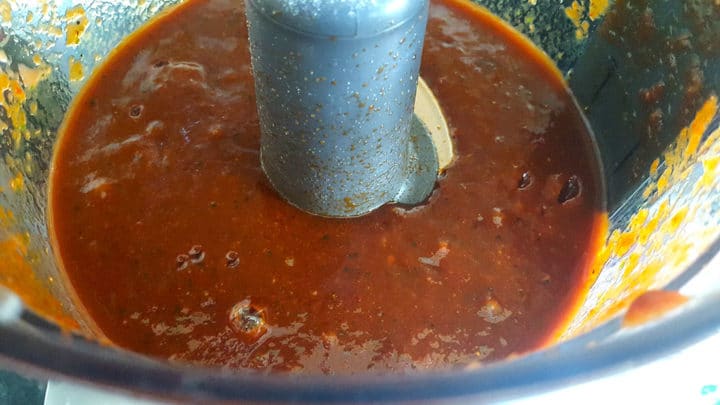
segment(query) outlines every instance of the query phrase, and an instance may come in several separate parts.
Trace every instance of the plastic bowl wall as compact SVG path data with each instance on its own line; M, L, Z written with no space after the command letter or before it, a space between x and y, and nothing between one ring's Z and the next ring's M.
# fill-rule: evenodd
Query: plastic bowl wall
M408 376L306 377L227 372L159 362L93 342L95 336L54 261L46 226L46 207L48 170L57 131L69 104L93 70L122 38L177 0L63 1L0 0L0 271L0 282L21 297L27 309L18 319L0 319L0 361L9 367L162 397L198 401L219 400L340 402L363 401L465 400L516 396L589 377L665 354L717 330L720 325L720 295L711 288L668 316L639 328L621 329L619 319L635 297L650 289L679 289L688 281L712 270L707 265L720 250L720 122L715 96L720 84L720 8L713 0L631 2L620 0L609 6L606 1L529 2L525 0L489 0L480 2L530 37L552 57L566 76L596 135L603 160L608 191L611 231L596 268L597 278L583 306L561 342L542 351L476 369Z

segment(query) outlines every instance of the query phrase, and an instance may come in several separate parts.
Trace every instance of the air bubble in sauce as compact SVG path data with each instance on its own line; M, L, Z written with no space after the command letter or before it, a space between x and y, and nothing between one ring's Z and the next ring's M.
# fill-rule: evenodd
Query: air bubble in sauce
M230 325L235 331L243 334L251 338L258 338L264 334L267 330L265 323L265 311L253 305L249 299L245 299L234 305L230 310L229 319Z
M523 172L519 181L518 182L518 189L522 190L528 188L531 184L532 186L533 180L532 175L528 172Z
M226 266L229 268L235 268L239 266L240 262L239 254L237 252L233 251L228 251L225 256L226 262Z
M201 263L204 259L205 257L205 253L202 245L195 245L189 250L188 255L193 264L197 264Z
M136 105L131 106L129 113L130 118L138 118L141 116L145 106L136 104Z
M186 269L189 265L191 260L189 256L185 254L181 254L176 257L176 267L178 271L180 271Z
M581 193L582 189L582 185L580 180L578 176L572 175L565 183L558 196L558 201L560 204L564 204L578 197Z

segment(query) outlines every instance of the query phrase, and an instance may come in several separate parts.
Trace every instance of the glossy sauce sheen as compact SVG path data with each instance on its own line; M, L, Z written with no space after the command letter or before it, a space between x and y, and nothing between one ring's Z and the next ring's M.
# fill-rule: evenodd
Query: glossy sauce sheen
M454 139L458 159L447 171L427 205L410 210L388 206L360 219L334 220L310 216L283 202L269 186L259 166L259 133L242 2L225 0L190 1L130 37L93 76L68 115L54 159L51 183L51 227L57 254L79 297L98 327L117 345L149 355L215 366L313 373L343 373L401 371L475 364L534 349L552 340L565 324L586 292L589 268L604 231L603 192L595 149L581 117L560 78L543 56L492 16L475 7L452 0L433 1L421 73L444 107Z

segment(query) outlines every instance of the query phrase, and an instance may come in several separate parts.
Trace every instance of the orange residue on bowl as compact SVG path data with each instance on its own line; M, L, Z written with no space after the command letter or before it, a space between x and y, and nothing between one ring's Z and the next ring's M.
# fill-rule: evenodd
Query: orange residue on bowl
M0 283L19 295L25 305L38 314L54 321L65 330L74 330L78 328L77 322L69 316L58 301L51 294L46 287L37 277L32 266L32 255L28 247L30 239L29 234L11 234L6 237L1 237L4 233L0 232ZM13 213L0 207L0 231L7 229L15 222Z
M21 73L25 72L25 75L30 75L28 67L27 70L0 72L0 90L5 96L0 98L0 108L4 109L7 116L0 120L0 133L5 133L11 141L10 148L16 152L22 150L24 141L32 137L32 133L27 129L27 113L26 109L31 109L31 103L27 103L27 94L23 86ZM5 156L5 163L11 171L12 177L6 185L14 192L19 192L23 190L25 185L24 177L20 169L23 164L11 156ZM45 76L40 75L32 82L35 84Z
M9 130L9 134L12 141L11 147L15 150L20 149L21 143L27 131L27 118L24 106L26 99L26 94L22 87L17 73L13 71L11 76L11 74L0 72L0 91L7 95L0 98L0 107L5 108L7 118L0 120L0 133Z
M684 152L684 157L688 157L696 153L700 144L701 139L717 111L718 107L716 97L711 97L703 106L700 110L684 135L688 138L684 142L686 145L686 149Z
M14 219L14 214L10 211L0 208L0 227L6 227L13 223L15 218Z
M667 234L671 234L677 231L684 222L688 214L689 207L685 206L681 206L670 219L669 221L666 221L661 231L662 232Z
M633 301L623 319L622 327L635 327L657 319L676 308L686 303L690 299L674 291L652 290L644 293L638 297Z
M591 20L595 20L603 16L607 12L609 5L609 0L591 0L590 3L588 15Z
M651 163L650 170L650 174L653 178L654 177L657 175L660 161L659 158L657 158Z
M587 38L590 27L590 21L594 21L605 15L609 7L609 0L592 0L588 1L576 0L564 9L565 14L572 23L576 30L575 33L577 41Z
M82 63L78 60L73 57L69 57L69 81L81 81L84 77L84 69Z
M657 181L648 185L642 194L645 198L649 197L654 193L660 194L664 193L670 184L682 179L685 167L690 160L696 155L700 148L701 140L718 109L718 101L716 96L711 96L704 104L698 112L690 125L681 131L673 147L663 154L663 161L657 160L651 164L650 173L654 177L659 173ZM711 144L709 139L704 142L705 146Z
M32 172L32 155L24 152L26 142L39 133L28 128L28 114L33 114L38 111L37 101L27 95L34 92L30 91L49 75L49 67L42 64L41 58L32 58L36 65L32 67L20 64L17 71L6 67L0 74L0 90L5 96L0 98L0 107L7 112L0 122L0 132L10 140L9 147L11 153L3 156L5 165L9 170L9 178L4 178L0 188L0 193L20 193L26 190L26 174ZM74 330L78 327L77 322L67 314L58 300L50 293L49 285L57 281L51 279L43 280L38 278L35 272L38 254L30 248L30 234L22 231L12 211L0 206L0 284L4 285L19 295L26 305L37 313L54 321L67 330ZM4 7L5 2L0 1L0 14L4 13Z
M625 260L622 266L625 270L623 278L628 277L631 271L635 269L640 264L641 255L637 252L632 252Z
M703 173L693 186L693 201L701 201L703 197L717 191L718 168L720 161L720 128L708 134L709 127L718 110L718 97L712 96L701 107L691 124L680 132L675 142L662 157L651 164L649 172L651 179L657 179L645 188L643 196L651 202L650 207L639 209L629 220L625 228L613 231L600 251L594 273L599 273L603 268L618 266L623 277L609 282L605 290L599 290L594 298L594 306L578 318L582 329L591 328L616 315L647 291L661 287L681 272L692 258L697 256L702 241L678 235L684 231L685 225L695 218L697 206L676 202L676 198L669 198L675 185L687 181L690 172L701 165ZM715 228L697 232L701 237L711 238L719 231Z
M716 156L703 160L703 174L700 180L696 185L696 188L699 189L705 187L710 187L718 175L718 168L720 161L720 156Z
M10 188L15 192L19 192L23 190L24 186L24 178L22 174L21 173L17 173L15 177L10 181Z
M619 256L623 256L628 253L637 240L637 235L633 233L629 232L622 232L616 231L611 235L611 239L615 245L615 254ZM617 238L613 238L616 234Z
M49 12L49 6L47 2L47 0L41 0L42 4L41 12L43 16L47 16Z
M11 22L12 18L12 8L10 4L7 0L1 0L0 3L0 19L1 17L4 22Z
M631 219L629 222L629 227L632 229L640 229L648 221L649 213L649 209L640 209Z
M88 20L84 8L80 5L79 5L67 10L65 14L66 24L66 45L75 45L79 44L80 40L88 25Z
M586 12L585 7L580 3L576 0L568 7L564 10L566 15L574 25L576 29L576 39L581 40L587 37L588 32L589 28L589 22L585 20Z

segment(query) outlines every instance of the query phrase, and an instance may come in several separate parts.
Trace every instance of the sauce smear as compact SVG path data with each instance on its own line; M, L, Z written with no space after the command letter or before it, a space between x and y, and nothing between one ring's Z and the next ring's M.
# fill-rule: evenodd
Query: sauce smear
M242 2L227 0L190 0L129 37L99 68L76 100L64 123L53 164L51 182L51 229L58 257L89 315L112 342L124 348L162 358L214 366L311 373L406 372L413 369L444 368L497 360L545 345L561 331L587 290L589 269L604 232L604 192L593 141L560 76L545 57L503 23L479 8L454 0L437 0L432 6L421 72L446 112L455 142L457 160L442 177L427 205L410 209L388 206L362 218L335 220L306 215L281 200L268 184L258 162L259 132Z

